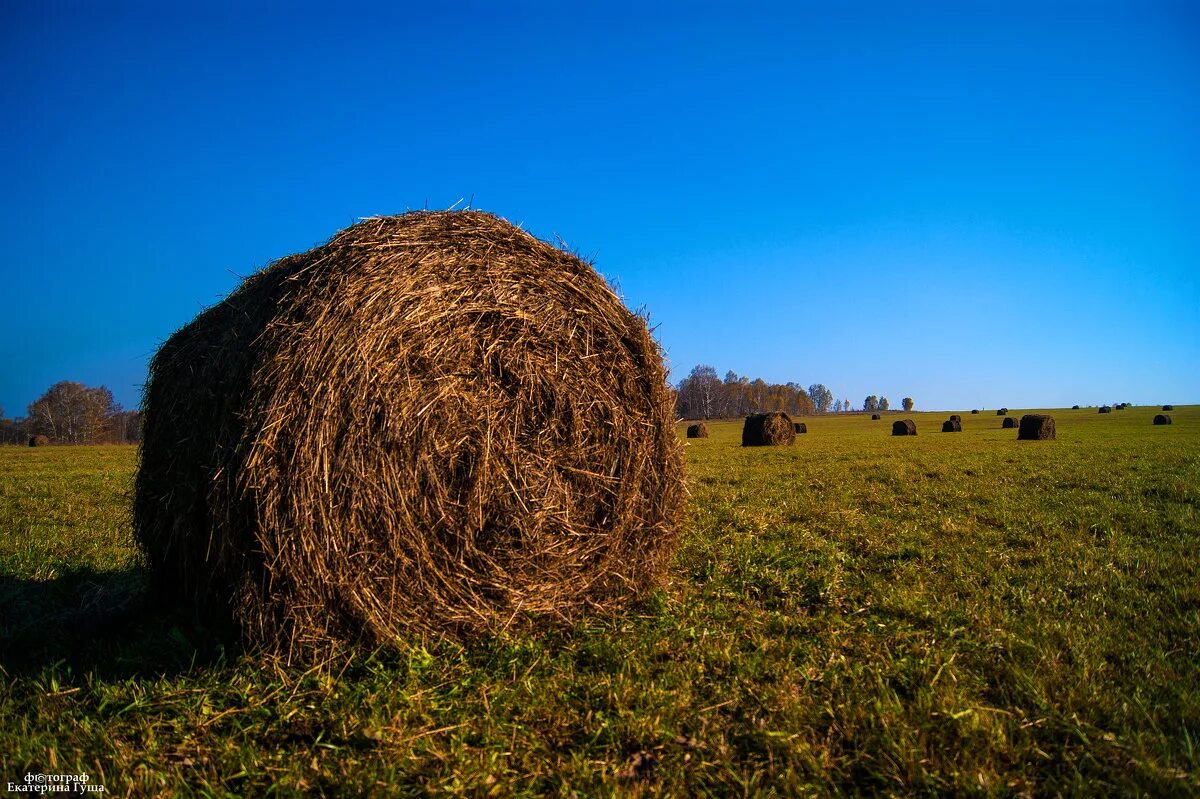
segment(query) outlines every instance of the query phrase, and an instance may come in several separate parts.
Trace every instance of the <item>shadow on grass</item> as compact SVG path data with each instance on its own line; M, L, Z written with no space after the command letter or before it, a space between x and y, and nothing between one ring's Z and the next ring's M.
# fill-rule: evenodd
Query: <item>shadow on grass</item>
M177 674L222 661L227 655L228 634L210 628L157 600L148 589L146 572L133 568L116 572L75 571L50 580L38 581L0 575L0 666L11 675L36 672L57 664L78 672L90 671L108 679Z

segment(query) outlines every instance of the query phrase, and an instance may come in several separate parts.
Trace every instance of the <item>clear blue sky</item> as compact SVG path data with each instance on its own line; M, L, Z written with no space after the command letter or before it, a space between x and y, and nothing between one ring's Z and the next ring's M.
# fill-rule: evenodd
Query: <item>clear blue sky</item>
M678 379L699 361L774 381L822 382L858 406L867 393L916 397L918 409L1200 401L1200 10L1192 3L976 3L789 4L751 9L751 4L599 4L590 12L541 4L420 4L408 9L199 8L0 2L0 148L5 186L0 195L0 406L14 416L57 379L107 384L125 406L136 406L148 358L164 338L271 259L315 245L360 216L449 206L460 198L577 248L620 284L629 304L648 306Z

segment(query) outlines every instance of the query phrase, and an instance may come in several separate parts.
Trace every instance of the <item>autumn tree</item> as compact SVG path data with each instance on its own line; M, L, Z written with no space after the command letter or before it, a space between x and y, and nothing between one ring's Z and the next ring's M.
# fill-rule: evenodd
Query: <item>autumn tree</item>
M29 424L33 434L45 435L56 443L93 443L104 439L107 433L110 419L121 410L107 387L90 388L78 382L62 381L54 385L28 408Z
M865 398L863 406L863 410L869 412L878 410L878 399L876 395L870 395Z
M903 410L907 412L912 410L914 406L914 400L910 397L905 397L902 401Z
M807 393L817 413L826 413L831 407L835 405L835 399L833 393L823 384L817 383L809 386Z
M878 410L885 411L889 409L889 401L886 396L881 396L878 402Z

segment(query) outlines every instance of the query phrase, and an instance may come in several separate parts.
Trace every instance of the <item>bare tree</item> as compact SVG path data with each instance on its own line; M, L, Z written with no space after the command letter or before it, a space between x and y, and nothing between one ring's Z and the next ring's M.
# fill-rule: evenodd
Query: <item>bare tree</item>
M107 435L109 420L121 410L106 387L90 388L78 382L62 381L53 386L27 409L33 434L45 435L57 443L93 443L101 440Z

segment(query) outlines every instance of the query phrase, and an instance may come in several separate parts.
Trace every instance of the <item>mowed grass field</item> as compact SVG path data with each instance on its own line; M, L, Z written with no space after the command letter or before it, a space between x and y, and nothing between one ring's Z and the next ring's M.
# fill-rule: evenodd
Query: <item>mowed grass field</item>
M625 614L568 630L464 646L416 642L306 668L222 648L213 634L148 601L127 514L136 454L132 447L0 449L0 786L32 772L85 773L117 794L280 795L741 795L922 794L1186 796L1200 792L1200 407L1176 407L1173 426L1152 427L1153 408L1056 410L1057 441L1020 443L992 411L964 416L962 434L939 433L945 413L810 418L793 448L741 448L739 422L710 422L711 439L688 441L691 510L669 586ZM918 437L890 437L892 420L914 418Z

